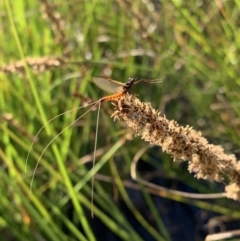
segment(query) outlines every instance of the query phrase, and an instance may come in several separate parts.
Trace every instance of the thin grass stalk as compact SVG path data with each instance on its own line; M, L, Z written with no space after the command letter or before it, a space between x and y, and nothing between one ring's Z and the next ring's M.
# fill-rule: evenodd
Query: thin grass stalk
M70 196L72 200L76 211L78 215L77 215L89 240L95 241L95 238L89 225L86 218L80 203L78 202L75 191L74 191L70 178L64 165L58 148L56 144L52 144L52 148L55 156L59 167L67 188ZM15 24L13 20L13 12L11 8L9 0L5 0L5 6L7 11L10 24L15 41L16 42L19 53L24 62L24 66L26 73L27 78L29 82L34 99L36 103L36 105L39 111L44 124L47 122L47 118L40 100L40 97L37 91L36 87L32 78L26 61L24 52L17 31ZM50 127L46 125L46 131L48 135L51 135L52 131Z

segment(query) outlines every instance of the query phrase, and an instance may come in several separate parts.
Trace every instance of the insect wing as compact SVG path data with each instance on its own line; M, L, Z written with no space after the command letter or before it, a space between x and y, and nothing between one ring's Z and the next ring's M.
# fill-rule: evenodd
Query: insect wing
M107 92L111 93L115 93L120 92L123 90L124 83L119 82L108 78L102 77L94 77L93 80L96 85L100 88Z

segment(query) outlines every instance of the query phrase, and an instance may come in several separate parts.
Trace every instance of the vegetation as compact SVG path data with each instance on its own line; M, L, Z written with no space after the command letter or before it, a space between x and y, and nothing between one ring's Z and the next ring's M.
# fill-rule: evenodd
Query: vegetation
M91 111L78 120L89 108L87 104L96 101L106 94L95 85L92 80L94 76L107 76L125 83L129 77L151 79L161 79L162 83L150 84L142 82L133 87L132 91L143 101L147 101L169 118L184 126L189 125L201 132L209 142L223 147L226 153L239 155L240 138L240 94L239 61L240 39L239 27L240 15L240 1L164 1L95 0L91 1L75 0L65 1L57 0L53 1L21 0L17 1L3 0L0 4L0 39L1 45L0 66L0 191L0 240L106 240L102 227L106 227L120 240L175 240L173 225L183 235L177 240L188 240L184 234L193 231L186 225L190 222L195 228L197 221L201 220L200 229L204 229L206 235L209 231L205 226L208 217L226 215L230 218L240 218L239 203L232 200L215 198L209 201L201 201L139 185L130 178L130 166L135 156L141 152L139 171L143 179L158 184L167 182L167 188L177 188L180 184L202 194L224 192L224 185L196 179L189 173L184 163L175 163L169 155L163 154L160 148L150 148L147 143L137 137L120 121L114 122L111 117L115 108L108 102L101 104L95 169L91 169L95 137L97 111ZM175 203L183 203L182 208L195 208L195 223L182 214L180 220L175 209L175 216L166 217L163 210L173 210ZM95 175L93 211L95 219L91 219L91 178ZM64 112L71 111L55 119L46 125L47 121ZM36 170L32 187L31 183L34 170ZM24 167L29 153L26 172ZM195 240L201 240L200 236L195 235ZM37 137L36 133L45 125ZM68 128L76 120L74 124Z

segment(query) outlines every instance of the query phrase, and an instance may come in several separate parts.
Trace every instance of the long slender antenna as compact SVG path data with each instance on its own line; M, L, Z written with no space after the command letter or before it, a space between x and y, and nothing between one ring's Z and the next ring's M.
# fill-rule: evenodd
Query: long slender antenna
M85 108L92 105L96 104L99 101L95 101L97 102L94 102L85 106L78 107L68 111L62 113L52 118L45 123L40 129L35 136L33 140L29 149L25 163L25 174L27 170L27 168L28 160L32 149L33 147L33 145L40 133L44 128L47 125L55 119L61 116L72 112L73 111L78 110L82 108Z
M30 194L32 191L32 189L34 177L36 173L37 168L41 159L43 155L47 149L53 142L57 137L61 135L64 131L73 125L80 119L88 113L99 103L101 102L98 101L96 102L95 102L89 105L95 104L91 107L91 108L82 115L79 117L73 122L66 127L53 138L47 145L42 152L39 158L38 159L37 163L34 169L33 175L31 180L30 189ZM83 108L81 107L77 108L75 109L78 109Z
M141 79L139 80L134 81L134 84L138 84L140 82L145 82L150 84L161 83L165 80L159 79L155 79L151 80L147 79Z
M95 141L94 145L93 162L93 174L94 172L96 157L96 152L97 144L98 134L99 118L101 105L101 101L99 101L99 106L98 111L96 124L96 128ZM92 177L91 199L91 215L93 219L94 217L93 203L94 199L93 201L94 187L94 174Z

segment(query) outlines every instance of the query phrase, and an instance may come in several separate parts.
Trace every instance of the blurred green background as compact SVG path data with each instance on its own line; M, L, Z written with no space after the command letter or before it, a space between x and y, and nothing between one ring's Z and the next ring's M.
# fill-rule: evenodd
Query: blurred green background
M136 137L118 121L114 122L110 117L113 112L113 106L109 103L104 103L101 108L99 124L99 136L97 144L97 167L92 170L92 157L94 146L96 123L96 111L91 111L56 138L50 146L48 144L55 136L85 112L88 108L79 109L55 119L44 128L35 140L34 137L42 126L54 116L97 100L106 94L91 82L94 76L104 75L125 83L129 77L153 79L161 79L163 83L148 85L141 84L134 86L133 92L137 94L142 101L149 101L169 119L174 119L182 125L190 125L202 132L209 142L222 145L228 153L239 155L240 117L240 79L239 75L240 37L240 1L192 1L172 1L86 0L53 1L21 0L16 1L4 0L0 3L0 161L1 165L0 172L0 236L1 240L202 240L210 231L207 223L209 217L225 215L230 221L234 216L237 221L240 217L239 204L231 200L217 199L203 202L175 196L161 199L161 194L151 195L148 190L134 184L130 177L130 165L136 153L149 144ZM197 180L187 172L187 165L174 163L172 158L161 152L160 148L151 148L142 157L142 172L150 182L155 177L167 182L169 188L177 189L179 184L187 186L199 193L223 192L224 185ZM184 204L184 208L194 208L196 212L188 216L184 214L177 215L178 209L171 209L177 202ZM91 219L91 179L95 170L94 213L95 218ZM31 179L39 157L40 161L35 174L31 194L30 191ZM176 215L165 217L164 210L176 210ZM106 227L111 231L111 238L103 234ZM200 222L198 230L192 233L189 222L195 229ZM30 153L25 173L25 165L29 149Z

